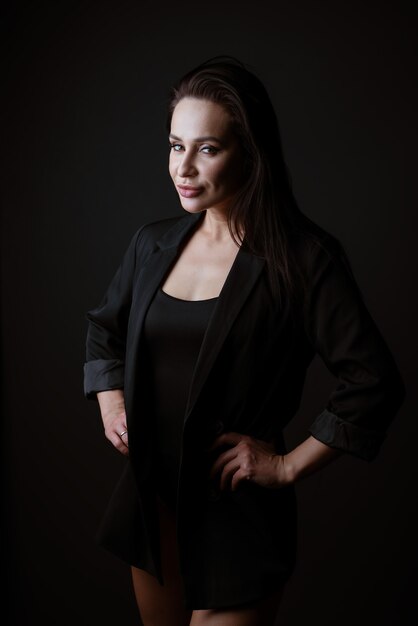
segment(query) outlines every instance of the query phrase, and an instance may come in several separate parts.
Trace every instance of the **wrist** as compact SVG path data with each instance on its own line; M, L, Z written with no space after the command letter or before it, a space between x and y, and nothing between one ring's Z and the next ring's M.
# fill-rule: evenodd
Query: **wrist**
M282 455L283 463L283 471L285 479L285 484L292 484L296 482L297 478L297 471L295 465L292 460L292 457L288 454Z
M274 484L277 488L284 487L293 483L295 479L294 475L293 466L292 464L288 462L287 455L276 454L273 458L274 458L275 466L274 472L275 472Z
M105 416L117 412L123 412L125 409L124 395L122 390L111 390L107 391L97 392L97 398L100 408L102 416Z

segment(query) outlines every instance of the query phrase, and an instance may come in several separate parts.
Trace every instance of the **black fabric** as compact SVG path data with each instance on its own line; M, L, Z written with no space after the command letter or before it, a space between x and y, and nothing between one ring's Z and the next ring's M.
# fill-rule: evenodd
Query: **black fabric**
M308 365L317 353L337 380L334 390L324 401L323 411L311 421L311 434L326 444L365 461L375 460L405 395L405 387L393 355L368 310L337 239L321 229L319 239L303 231L292 243L294 257L308 285L301 308L293 311L285 301L280 305L269 290L265 260L250 253L244 240L213 309L196 362L184 419L176 517L180 564L184 585L184 606L196 609L226 607L260 597L268 587L289 579L296 559L296 510L294 486L272 490L249 484L240 486L236 492L214 493L208 482L205 450L221 431L233 431L274 442L277 453L287 453L282 431L298 411ZM130 475L135 477L136 488L129 503L122 480L105 516L103 543L115 553L164 582L159 551L158 512L152 486L156 448L154 440L154 409L147 393L150 363L144 345L144 319L154 296L185 243L205 214L201 213L149 223L136 232L100 305L87 313L89 324L86 349L85 392L90 399L103 388L124 388L130 447ZM127 543L120 528L121 516L131 539L127 556Z
M157 292L148 310L144 324L144 347L148 354L150 370L151 390L151 403L154 408L156 421L156 486L159 495L172 510L176 509L177 487L180 464L182 433L189 390L196 362L207 325L217 298L197 301L190 301L179 299L167 294L160 288Z

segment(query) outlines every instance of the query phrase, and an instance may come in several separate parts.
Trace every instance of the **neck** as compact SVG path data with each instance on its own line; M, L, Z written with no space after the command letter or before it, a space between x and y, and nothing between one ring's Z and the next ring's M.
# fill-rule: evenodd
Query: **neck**
M207 209L202 224L202 233L210 239L216 242L228 241L232 239L228 224L227 217L225 213L211 209ZM239 240L238 232L233 231L235 237Z

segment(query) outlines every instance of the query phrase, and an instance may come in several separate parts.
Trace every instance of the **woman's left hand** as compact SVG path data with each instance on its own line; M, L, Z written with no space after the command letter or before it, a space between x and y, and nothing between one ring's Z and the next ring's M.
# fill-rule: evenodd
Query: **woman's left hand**
M208 451L212 452L218 448L227 445L233 446L219 455L209 472L212 480L220 472L220 491L227 489L229 484L231 490L235 491L240 482L249 480L263 487L270 488L279 488L288 485L291 481L286 470L285 455L280 455L275 453L274 445L263 440L256 439L247 435L234 432L226 432L217 437Z

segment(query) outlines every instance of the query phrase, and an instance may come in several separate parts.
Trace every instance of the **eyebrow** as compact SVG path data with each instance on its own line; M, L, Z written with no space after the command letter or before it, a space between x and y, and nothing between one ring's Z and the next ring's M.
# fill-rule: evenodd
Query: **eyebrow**
M198 137L194 139L194 142L199 143L207 141L215 141L222 145L223 145L222 141L217 138L218 137L212 136L201 136L203 137ZM171 133L170 133L169 137L176 140L181 141L183 141L179 137Z

